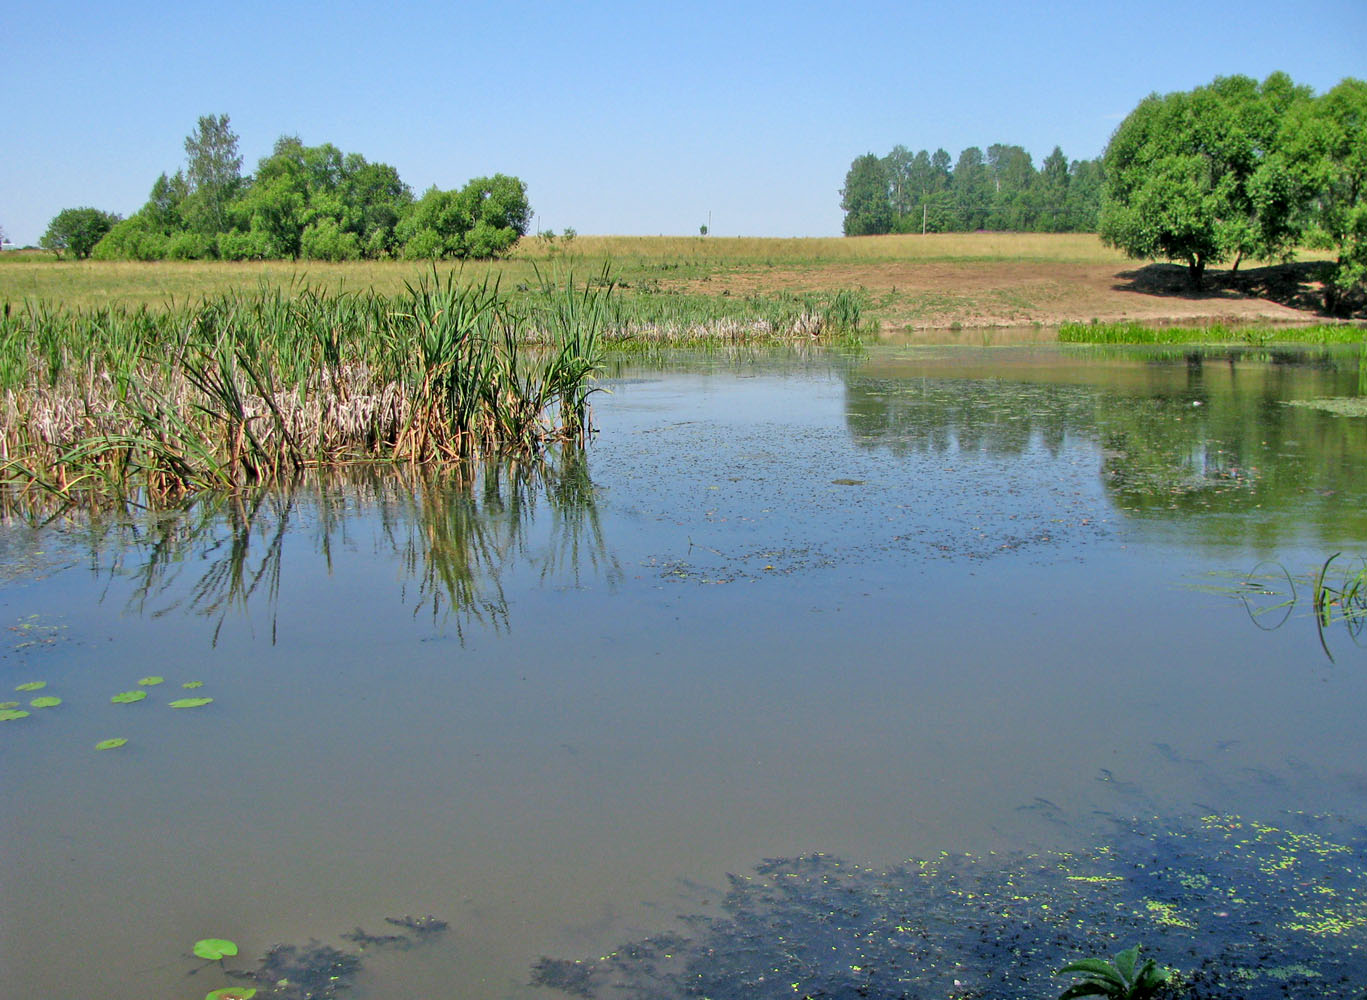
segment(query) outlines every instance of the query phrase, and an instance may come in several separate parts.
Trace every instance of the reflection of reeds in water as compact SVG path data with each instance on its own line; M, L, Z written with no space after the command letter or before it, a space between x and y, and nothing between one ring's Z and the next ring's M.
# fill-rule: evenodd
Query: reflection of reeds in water
M495 453L532 453L554 442L579 440L588 428L587 400L600 365L598 340L612 286L551 288L517 310L490 284L468 285L434 274L397 297L264 288L253 296L233 292L164 313L110 309L79 313L33 305L0 313L0 470L6 501L101 505L123 499L149 505L171 503L202 490L229 490L282 481L305 469L368 461L435 466Z
M92 555L108 554L112 569L135 579L132 609L145 614L191 613L213 619L215 641L230 616L262 603L268 608L273 641L278 627L276 612L287 535L308 532L330 572L335 554L365 520L378 525L378 537L401 565L400 601L440 622L454 612L457 631L467 619L506 629L509 624L503 579L515 564L528 564L541 578L577 581L587 571L614 583L620 574L603 536L585 455L578 447L564 445L527 459L468 460L438 469L358 467L305 475L290 488L231 494L206 493L177 512L136 512L136 516L90 520ZM538 521L547 528L543 544L533 544L531 530Z

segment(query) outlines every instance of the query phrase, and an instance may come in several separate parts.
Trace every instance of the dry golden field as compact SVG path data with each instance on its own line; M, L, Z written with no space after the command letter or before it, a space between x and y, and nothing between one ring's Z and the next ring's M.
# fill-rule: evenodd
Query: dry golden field
M866 314L888 332L1055 324L1068 321L1280 322L1312 319L1314 287L1310 265L1275 267L1246 263L1236 275L1220 269L1208 272L1209 289L1199 296L1187 292L1181 267L1130 260L1089 234L1013 234L973 233L844 238L771 239L759 238L579 236L569 243L527 237L505 261L439 265L442 271L458 267L466 280L496 279L507 292L537 284L537 273L594 277L606 264L619 282L622 296L669 295L684 299L855 290L865 292ZM0 302L40 300L74 306L182 304L222 290L301 283L317 287L394 293L431 270L431 265L411 262L60 262L43 253L9 252L0 257Z

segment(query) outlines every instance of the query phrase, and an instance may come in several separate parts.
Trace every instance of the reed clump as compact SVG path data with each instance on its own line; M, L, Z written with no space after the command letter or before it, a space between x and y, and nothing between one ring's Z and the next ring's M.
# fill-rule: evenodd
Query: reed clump
M66 504L171 503L200 490L232 490L279 481L306 469L362 462L438 465L484 455L541 450L549 443L580 440L590 429L588 402L602 364L603 327L610 317L612 282L546 284L540 296L524 296L515 308L494 283L463 284L433 271L395 296L264 286L254 293L231 291L166 310L107 308L79 311L32 303L0 310L0 487L8 504L40 496Z

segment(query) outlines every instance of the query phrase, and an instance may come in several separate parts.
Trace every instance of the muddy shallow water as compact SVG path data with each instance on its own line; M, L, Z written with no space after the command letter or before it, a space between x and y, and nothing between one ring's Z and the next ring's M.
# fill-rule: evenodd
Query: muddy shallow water
M1367 555L1367 419L1291 403L1367 394L1356 352L1151 353L1024 346L879 346L858 357L749 351L619 362L594 406L599 433L585 453L550 456L545 468L495 466L463 484L366 475L239 503L203 503L183 515L3 530L3 695L32 680L63 702L0 725L0 965L10 996L197 997L232 980L186 955L200 936L238 940L245 969L277 942L344 944L342 932L384 932L386 916L433 913L451 928L408 950L371 946L351 997L560 997L532 980L539 959L585 959L722 914L729 873L753 873L764 860L821 852L881 871L915 857L1096 849L1118 817L1335 813L1357 865L1367 819L1366 640L1349 621L1316 629L1307 578L1330 554ZM1250 574L1275 591L1277 566L1300 588L1280 628L1233 596ZM151 674L166 678L134 705L108 701ZM1351 922L1363 901L1341 886L1337 919ZM175 712L166 703L193 694L214 702ZM601 983L540 976L550 984L595 990Z

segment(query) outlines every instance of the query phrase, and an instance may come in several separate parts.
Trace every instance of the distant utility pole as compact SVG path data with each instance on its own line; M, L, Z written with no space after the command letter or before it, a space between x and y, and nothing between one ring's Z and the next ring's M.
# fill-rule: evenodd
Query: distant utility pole
M923 235L927 234L926 233L927 221L927 205L923 200Z

